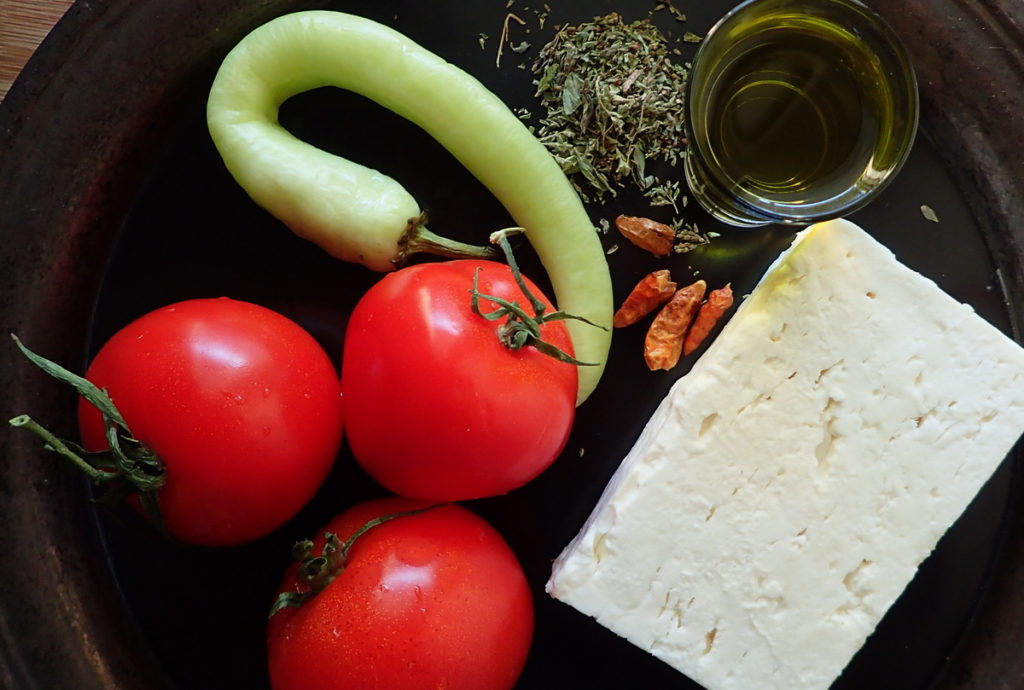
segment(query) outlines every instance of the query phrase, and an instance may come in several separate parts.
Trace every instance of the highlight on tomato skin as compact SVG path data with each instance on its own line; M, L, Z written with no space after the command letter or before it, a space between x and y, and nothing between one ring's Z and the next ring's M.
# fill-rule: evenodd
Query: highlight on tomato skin
M325 525L314 541L314 554L322 552L325 531L335 534L343 541L373 518L423 508L424 512L401 516L367 530L354 541L343 570L321 591L295 608L283 608L270 617L267 634L269 674L273 690L414 690L443 687L452 690L506 690L514 686L524 666L532 640L534 620L532 595L518 560L503 538L487 521L455 503L431 507L431 503L393 497L364 502L348 510ZM294 564L286 573L279 591L298 591Z
M389 490L400 495L434 501L466 500L504 494L529 482L554 462L567 442L575 414L578 367L543 353L531 344L513 351L499 341L500 321L491 321L473 311L471 290L476 275L479 292L530 307L507 265L474 259L415 265L387 275L364 294L348 320L342 362L342 385L346 402L346 435L354 456L372 477ZM539 326L544 340L571 354L573 345L563 321L550 321ZM527 287L552 312L553 305L528 278ZM480 311L487 314L498 307L493 301L480 298Z
M236 545L266 535L286 522L312 498L332 467L342 440L343 419L340 380L326 353L311 335L284 315L254 304L226 298L187 300L152 311L124 327L104 344L86 371L86 378L107 391L135 437L156 452L166 469L166 482L157 495L164 528L171 538L208 546ZM83 399L79 405L79 426L85 447L96 450L107 446L101 414Z

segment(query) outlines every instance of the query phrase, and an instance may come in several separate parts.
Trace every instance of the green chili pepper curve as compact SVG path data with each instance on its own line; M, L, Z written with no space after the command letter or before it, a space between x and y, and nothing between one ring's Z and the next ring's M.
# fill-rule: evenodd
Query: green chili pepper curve
M606 331L580 322L568 321L577 359L602 365L580 368L578 404L588 397L601 376L611 340L612 290L606 259L598 236L577 195L553 158L512 112L479 81L391 29L367 19L332 11L310 11L284 15L252 31L227 55L213 83L206 113L211 135L230 172L254 200L295 231L337 257L383 271L394 268L410 220L420 217L420 206L396 180L297 140L277 123L278 107L290 96L328 84L358 93L417 124L445 147L493 193L522 227L549 274L559 309L609 327Z

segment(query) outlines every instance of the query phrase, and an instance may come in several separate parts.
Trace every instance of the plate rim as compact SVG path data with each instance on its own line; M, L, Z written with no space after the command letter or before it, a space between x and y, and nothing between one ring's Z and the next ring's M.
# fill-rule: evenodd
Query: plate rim
M159 0L77 1L58 23L0 103L0 185L0 236L12 251L4 258L0 290L4 331L14 331L60 361L82 361L100 274L80 275L70 270L81 257L102 266L116 240L119 227L103 222L105 210L127 210L155 150L134 146L142 131L118 129L119 116L132 106L145 113L161 112L165 127L194 75L213 70L222 52L256 24L304 3L293 0L221 0L198 7ZM62 668L70 687L166 687L157 664L137 663L151 656L112 582L94 521L81 480L54 464L31 462L38 452L28 435L0 434L0 456L9 459L9 470L0 477L0 517L11 528L0 534L0 555L27 566L0 571L0 686L30 688L54 687L54 676L40 678L38 669ZM922 99L922 120L934 137L951 143L939 151L979 223L990 230L990 249L999 271L1015 336L1021 342L1024 315L1009 305L1024 305L1024 203L1024 161L1018 155L1024 148L1024 6L1014 0L881 0L871 4L893 24L913 55L935 53L961 62L974 46L987 46L978 71L941 70L931 61L916 60ZM958 672L943 674L938 689L974 690L1013 686L1024 682L1024 659L1011 652L1024 634L1024 548L1024 511L1018 508L1007 514L1005 545L998 556L990 587L952 661ZM139 42L113 47L96 41L108 31L146 26L156 17L192 37L189 51L168 51L145 62L150 79L127 80L123 104L85 98L88 106L72 115L65 111L70 95L88 93L89 80L99 77L108 54L143 48ZM27 408L60 410L65 419L73 418L64 392L13 362L13 356L0 347L0 390L5 390L8 416ZM55 163L72 142L95 141L94 157L59 170L49 208L21 208L18 203L32 183L24 173L39 159ZM1019 461L1014 467L1010 503L1020 505L1024 490ZM65 621L77 634L59 626L26 626L24 620ZM105 172L103 179L75 178L93 164ZM131 179L132 184L108 190L114 179ZM1016 91L999 85L1020 84Z

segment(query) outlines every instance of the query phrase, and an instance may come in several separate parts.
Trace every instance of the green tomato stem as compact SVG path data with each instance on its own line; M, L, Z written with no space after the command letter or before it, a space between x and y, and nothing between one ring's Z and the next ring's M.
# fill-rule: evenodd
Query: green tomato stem
M60 439L26 415L20 415L8 421L11 426L31 431L45 442L45 447L70 460L96 484L105 489L97 501L109 506L135 493L146 515L162 534L166 535L157 495L166 482L166 471L162 461L151 449L133 437L120 412L106 392L86 379L31 351L12 333L12 339L24 356L50 376L71 386L88 402L98 409L102 416L105 435L109 448L105 451L89 452L77 445Z
M27 415L20 415L9 420L9 424L13 427L26 429L43 440L47 449L55 452L69 460L92 480L97 483L104 483L112 480L119 476L118 472L105 471L92 466L79 455L69 448L67 444L44 427L37 423Z
M471 293L471 308L474 313L490 321L506 319L497 329L497 335L501 344L513 351L528 345L532 345L539 351L560 361L578 366L597 366L596 363L580 361L558 347L544 340L540 327L549 321L575 319L598 329L604 328L585 319L558 311L546 314L546 304L534 295L521 274L507 236L522 232L522 228L507 228L491 234L491 242L499 245L505 257L517 286L530 303L534 313L530 314L516 302L512 302L493 295L479 292L479 269L474 270ZM485 313L481 310L479 301L482 297L498 305L493 311Z
M288 591L280 593L274 602L268 615L268 620L284 608L298 608L307 600L314 597L326 588L346 568L349 551L359 538L372 529L394 519L416 515L439 507L445 504L435 504L428 507L378 516L369 520L358 528L345 542L341 542L335 534L329 532L324 534L325 542L319 555L313 554L313 541L305 540L296 543L292 550L293 559L299 562L296 577L303 591Z

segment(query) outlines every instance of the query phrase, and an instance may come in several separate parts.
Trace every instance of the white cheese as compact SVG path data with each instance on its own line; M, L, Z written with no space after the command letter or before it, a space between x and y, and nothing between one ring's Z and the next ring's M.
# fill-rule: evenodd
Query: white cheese
M827 688L846 666L939 540L1009 452L1024 429L1024 350L927 279L899 263L890 252L850 222L834 221L806 229L776 262L692 370L675 384L614 476L583 529L555 562L547 591L712 690Z

